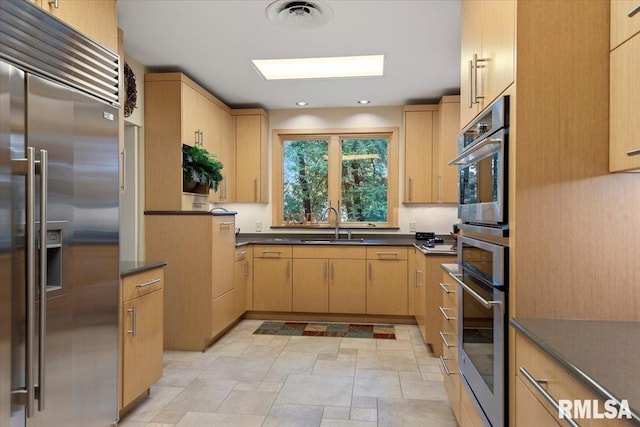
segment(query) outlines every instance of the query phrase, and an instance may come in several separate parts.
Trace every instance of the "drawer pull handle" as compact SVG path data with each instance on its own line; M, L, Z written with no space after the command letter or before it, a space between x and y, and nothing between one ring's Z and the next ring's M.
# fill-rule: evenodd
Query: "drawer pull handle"
M447 310L454 310L450 308L439 307L439 309L445 319L445 320L449 321L458 319L455 317L449 317L446 313Z
M579 427L579 425L572 419L571 415L564 411L555 400L540 384L548 382L547 380L538 380L533 377L530 373L528 373L524 367L520 367L519 370L523 375L542 396L558 411L558 415L562 411L565 420L573 427Z
M441 330L439 333L439 334L445 346L448 348L456 347L456 345L449 344L446 338L446 335L451 335L447 333L443 333Z
M135 306L131 307L133 308L126 310L132 314L132 329L127 331L127 333L133 335L131 336L136 337L137 333L137 317L136 308Z
M262 253L265 254L280 254L283 252L281 251L267 250L263 250Z
M237 256L242 257L244 257L247 253L247 251L242 251L240 252L239 253L238 251Z
M446 362L445 361L449 359L445 359L442 355L439 357L441 365L446 375L448 376L456 374L456 373L450 370L446 364Z
M448 285L441 282L440 281L439 285L443 290L445 292L448 294L455 293L455 290L451 290L446 286Z
M475 299L482 304L485 308L490 309L495 305L501 306L502 305L501 301L488 301L485 299L466 284L457 277L451 273L448 273L450 277L451 277L466 291Z
M627 13L627 16L630 18L637 14L639 11L640 13L640 4L637 5Z
M635 148L637 149L633 149L627 152L626 155L632 157L630 156L640 155L640 148ZM638 7L638 10L640 10L640 4Z
M377 255L382 256L398 256L398 252L376 252Z
M232 221L226 221L228 222L224 222L220 223L220 226L228 226L236 224Z
M155 279L142 283L136 285L137 288L143 288L152 285L161 281L161 279Z

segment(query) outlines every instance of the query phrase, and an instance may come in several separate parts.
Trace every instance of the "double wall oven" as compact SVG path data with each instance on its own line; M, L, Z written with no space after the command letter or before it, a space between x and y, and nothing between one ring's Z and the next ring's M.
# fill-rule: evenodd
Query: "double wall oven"
M508 248L503 238L508 236L508 147L509 97L501 97L491 105L463 130L459 137L459 155L449 163L458 165L459 177L459 203L458 212L463 234L458 239L458 261L460 274L454 278L459 286L459 322L458 341L460 373L462 382L475 400L477 406L487 425L499 427L508 425L507 327L508 323Z

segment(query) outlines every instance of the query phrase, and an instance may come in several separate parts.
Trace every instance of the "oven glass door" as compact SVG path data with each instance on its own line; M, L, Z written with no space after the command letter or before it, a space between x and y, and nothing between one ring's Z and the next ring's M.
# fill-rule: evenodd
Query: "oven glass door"
M474 151L473 146L469 151L469 155L456 162L459 166L459 218L465 221L478 223L499 224L507 221L505 209L506 167L506 133L502 129L481 143L482 147Z
M475 275L467 270L463 269L461 292L462 315L459 324L459 339L461 347L460 368L463 375L487 416L493 425L501 425L504 411L505 365L505 293L498 288L486 284Z

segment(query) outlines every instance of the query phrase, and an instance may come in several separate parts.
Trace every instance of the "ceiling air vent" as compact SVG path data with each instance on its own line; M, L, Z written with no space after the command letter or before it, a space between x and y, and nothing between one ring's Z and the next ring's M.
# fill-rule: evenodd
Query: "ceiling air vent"
M295 29L309 29L318 27L328 22L333 17L333 11L327 4L321 1L304 1L276 0L267 7L266 11L266 15L269 20L280 25Z

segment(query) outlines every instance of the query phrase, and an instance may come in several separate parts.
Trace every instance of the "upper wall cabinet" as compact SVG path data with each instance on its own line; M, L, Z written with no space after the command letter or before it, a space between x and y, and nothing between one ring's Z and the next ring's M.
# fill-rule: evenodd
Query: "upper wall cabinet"
M610 41L611 45L610 62L610 110L609 142L610 146L609 161L610 172L640 170L640 122L637 118L637 114L640 109L640 0L630 1L611 1L611 32Z
M232 114L236 116L236 202L268 203L268 135L269 127L268 118L265 111L260 109L249 109L245 110L233 110Z
M462 2L461 67L461 95L460 126L464 127L481 111L501 94L514 80L515 12L515 0L467 0Z
M67 23L91 39L113 52L117 52L118 40L116 0L36 0L35 3L44 9L61 20Z
M457 167L447 165L450 160L456 156L457 150L457 136L459 129L459 111L460 105L458 96L444 96L439 105L420 105L404 107L405 159L405 177L403 202L407 204L416 203L457 203Z
M223 163L223 171L222 169L223 180L218 191L214 193L210 192L210 200L214 202L234 202L236 199L236 171L237 167L236 162L236 121L235 117L224 109L220 109L220 148L218 158Z
M202 146L220 159L222 129L221 118L222 110L228 113L227 107L195 83L181 73L152 73L145 76L145 210L208 210L208 195L196 196L182 192L182 144Z

